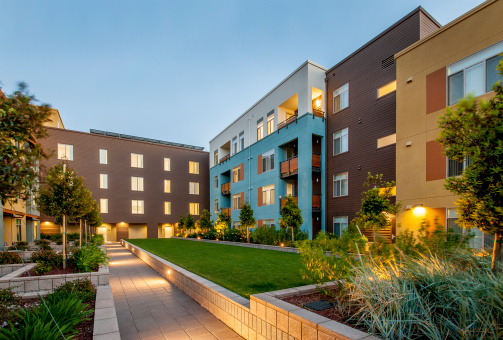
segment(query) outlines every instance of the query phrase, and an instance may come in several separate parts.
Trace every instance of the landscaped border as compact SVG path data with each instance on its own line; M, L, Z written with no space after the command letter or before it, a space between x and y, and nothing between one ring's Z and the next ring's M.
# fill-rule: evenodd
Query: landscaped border
M245 339L284 339L288 336L301 340L333 340L337 339L352 340L377 340L378 338L348 326L329 319L278 299L278 297L283 297L300 294L308 294L316 291L316 286L312 285L259 294L251 295L250 301L210 281L188 271L127 241L121 240L122 245L179 288ZM328 283L324 285L332 285L335 283Z

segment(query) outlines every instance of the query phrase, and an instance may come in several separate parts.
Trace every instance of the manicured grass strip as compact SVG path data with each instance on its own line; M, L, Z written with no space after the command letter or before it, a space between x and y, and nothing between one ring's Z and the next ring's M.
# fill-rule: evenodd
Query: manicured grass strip
M299 254L226 245L175 239L133 239L127 241L137 246L161 257L179 266L211 281L246 298L253 294L300 286L312 283L302 277L301 272L302 266Z

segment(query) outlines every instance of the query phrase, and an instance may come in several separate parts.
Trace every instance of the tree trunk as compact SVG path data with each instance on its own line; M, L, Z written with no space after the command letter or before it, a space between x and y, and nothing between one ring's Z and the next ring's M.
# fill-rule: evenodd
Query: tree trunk
M62 219L63 223L62 243L62 247L63 265L63 269L66 269L67 265L66 260L66 240L67 242L66 235L67 230L66 227L66 217L64 214Z
M247 226L247 243L250 243L249 228L249 226Z
M79 247L83 246L82 245L82 220L79 220Z
M503 272L503 233L499 232L501 233L495 233L494 238L494 244L491 270L494 274Z
M291 230L292 228L292 247L294 247L294 229L292 226Z
M85 243L89 242L88 241L88 230L86 221L84 221L84 225L85 237Z

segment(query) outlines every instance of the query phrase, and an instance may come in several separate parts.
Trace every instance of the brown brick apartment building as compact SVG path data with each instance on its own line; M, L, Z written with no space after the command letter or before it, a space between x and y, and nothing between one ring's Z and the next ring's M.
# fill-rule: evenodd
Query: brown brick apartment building
M208 152L202 151L203 147L197 147L95 130L89 133L53 128L48 128L49 136L41 142L45 150L54 150L54 157L43 163L46 168L64 160L69 167L75 169L78 175L84 177L87 186L100 206L103 224L97 231L104 234L107 240L114 241L124 238L154 238L167 237L173 233L175 224L181 214L192 213L196 221L203 209L209 209L209 161ZM59 232L59 226L54 226L51 218L41 214L41 232Z
M327 150L326 221L327 231L339 234L355 216L361 205L363 185L368 173L382 174L385 181L395 180L396 157L395 145L396 137L396 98L395 94L396 84L396 75L394 54L433 32L441 26L423 8L419 7L407 15L326 72L327 92L327 117L326 132Z

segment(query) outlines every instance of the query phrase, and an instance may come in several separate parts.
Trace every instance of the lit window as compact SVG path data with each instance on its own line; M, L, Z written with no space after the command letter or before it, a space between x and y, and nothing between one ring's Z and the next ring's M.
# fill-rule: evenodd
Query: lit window
M132 214L144 214L144 201L142 200L132 200Z
M261 118L257 123L257 141L262 139L263 137L263 119Z
M100 188L103 189L108 189L108 175L106 174L100 174Z
M233 178L233 183L240 181L241 173L241 166L236 166L238 167L233 168L232 172Z
M107 150L105 149L100 149L99 152L99 158L100 164L108 164Z
M164 180L164 192L166 193L170 193L171 191L171 185L170 180Z
M262 223L262 226L266 226L273 227L275 226L275 220L273 219L264 219Z
M343 231L347 229L348 223L348 217L346 216L340 216L336 217L333 217L333 231L336 236L340 237Z
M270 114L267 118L267 133L268 135L273 133L274 131L274 114Z
M171 202L164 202L164 214L166 215L170 215L171 213Z
M349 85L348 83L334 91L333 96L333 104L334 106L333 113L335 113L347 107L348 107L348 99Z
M396 134L392 134L378 139L377 142L377 148L379 148L390 145L395 144L396 144Z
M195 182L189 182L189 194L199 195L199 183Z
M274 169L274 149L262 154L262 172L266 172Z
M100 198L100 213L108 213L108 199L106 199L102 198L101 200Z
M214 160L214 165L217 165L218 163L218 151L217 149L214 153L214 158L213 162Z
M189 161L189 173L192 174L199 174L199 162L197 162Z
M237 137L234 137L232 140L232 154L236 154L238 151L238 146Z
M191 215L199 215L199 203L189 203L189 211Z
M131 177L131 190L134 191L144 191L144 182L143 177Z
M262 205L273 205L274 203L274 194L275 190L274 189L274 185L267 185L269 186L264 186L262 189Z
M235 194L237 195L233 195L233 210L237 210L241 209L242 205L241 198L241 194Z
M64 160L68 160L73 161L73 145L59 144L58 145L58 159Z
M143 168L143 155L141 154L131 153L131 167L138 168Z
M344 196L348 195L348 172L339 174L333 176L333 196L336 197Z
M164 171L169 171L171 170L170 165L170 158L164 158Z
M396 91L396 80L383 86L378 89L378 98L390 93Z
M215 213L218 213L219 209L219 201L220 200L216 199L214 201L214 209Z
M244 132L241 132L239 135L239 145L240 151L244 149L245 146L244 141Z
M333 154L336 155L348 151L348 128L345 128L345 129L338 131L333 134Z
M450 177L461 176L463 171L464 170L470 165L470 161L469 157L465 157L463 161L454 160L447 158L447 177Z

